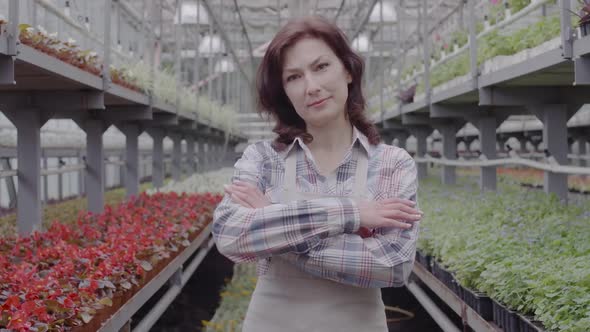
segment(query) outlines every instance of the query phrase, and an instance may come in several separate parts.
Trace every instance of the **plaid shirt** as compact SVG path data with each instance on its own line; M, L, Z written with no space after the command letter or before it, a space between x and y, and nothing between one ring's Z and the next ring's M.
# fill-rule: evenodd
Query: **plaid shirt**
M268 269L271 256L279 255L312 275L345 284L368 288L397 287L405 285L413 266L419 223L414 223L412 228L405 230L391 227L375 229L371 237L363 238L357 234L360 222L359 210L352 198L334 197L279 203L284 178L286 153L297 147L297 185L299 191L338 196L350 195L353 189L356 161L352 157L352 149L365 149L369 158L367 189L368 199L377 200L396 197L416 201L417 181L415 162L407 152L400 148L384 144L372 146L361 132L354 128L353 142L339 167L327 177L321 175L307 146L298 137L284 152L278 152L271 147L271 142L265 141L249 145L235 165L235 171L232 181L239 180L249 182L257 186L273 204L263 208L246 208L234 203L227 194L214 212L213 235L220 253L237 263L258 261L258 276L263 275Z

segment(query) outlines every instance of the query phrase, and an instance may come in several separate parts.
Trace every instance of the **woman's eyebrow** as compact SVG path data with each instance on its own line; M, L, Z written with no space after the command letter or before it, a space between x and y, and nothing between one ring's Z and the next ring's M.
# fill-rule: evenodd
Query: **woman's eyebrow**
M324 55L320 55L314 61L313 60L309 66L314 66L319 62L323 59L321 58L325 56ZM293 72L298 70L298 68L285 68L284 72Z

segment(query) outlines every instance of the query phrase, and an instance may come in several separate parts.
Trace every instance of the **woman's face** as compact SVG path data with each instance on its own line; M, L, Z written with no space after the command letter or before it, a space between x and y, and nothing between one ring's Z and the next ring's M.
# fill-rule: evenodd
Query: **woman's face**
M308 126L321 127L332 121L345 116L345 108L348 95L348 84L352 82L352 78L343 65L341 61L328 45L320 39L310 38L305 38L300 40L294 45L287 49L284 60L282 78L284 90L299 116L305 121Z

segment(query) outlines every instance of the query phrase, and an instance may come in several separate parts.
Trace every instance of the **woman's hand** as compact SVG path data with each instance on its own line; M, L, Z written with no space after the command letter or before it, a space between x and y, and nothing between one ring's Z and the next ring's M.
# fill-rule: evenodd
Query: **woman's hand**
M258 188L253 185L249 183L240 181L236 181L235 183L228 185L224 185L224 191L230 196L234 202L243 206L247 208L261 208L266 206L271 205L271 203L266 196L264 196Z
M378 201L365 201L367 200L356 201L360 212L360 226L368 229L372 229L382 227L395 227L404 229L408 229L412 227L411 222L419 221L422 217L423 213L415 208L415 203L409 200L394 198Z

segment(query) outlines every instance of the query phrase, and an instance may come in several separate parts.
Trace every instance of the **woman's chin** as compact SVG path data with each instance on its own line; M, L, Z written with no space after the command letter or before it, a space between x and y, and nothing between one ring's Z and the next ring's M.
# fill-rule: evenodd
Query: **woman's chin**
M310 126L318 128L325 127L337 121L338 117L333 115L334 114L315 114L312 116L310 116L306 119L304 119L307 125Z

